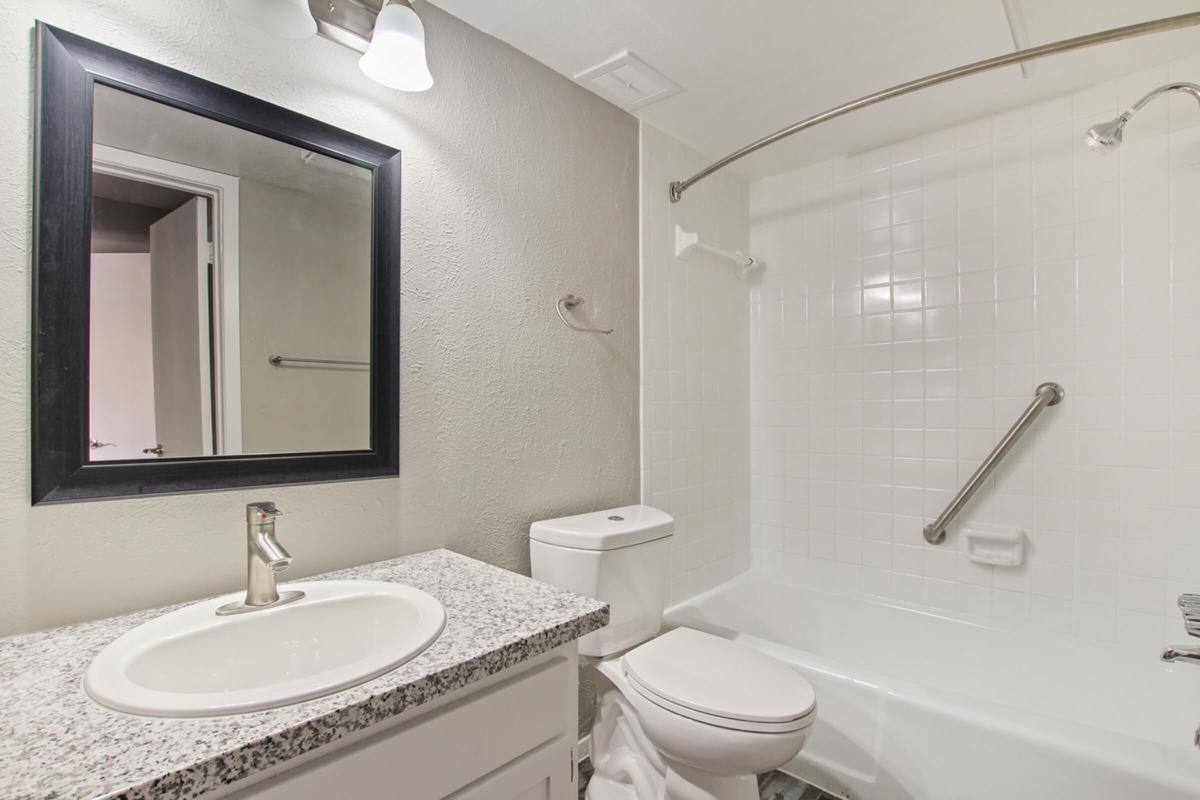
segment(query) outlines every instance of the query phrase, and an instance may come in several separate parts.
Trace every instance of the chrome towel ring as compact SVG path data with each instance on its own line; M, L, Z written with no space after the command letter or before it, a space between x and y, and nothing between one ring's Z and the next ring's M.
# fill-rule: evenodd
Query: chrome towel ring
M558 314L565 325L575 331L593 333L603 334L607 335L613 332L613 328L605 329L581 327L568 320L563 310L568 310L573 309L585 302L584 298L570 294L559 298L556 306Z

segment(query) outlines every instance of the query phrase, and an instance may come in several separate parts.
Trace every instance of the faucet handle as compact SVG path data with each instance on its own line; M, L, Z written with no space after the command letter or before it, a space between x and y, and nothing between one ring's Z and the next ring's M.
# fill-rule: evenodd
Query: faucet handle
M1200 638L1200 594L1192 594L1186 593L1179 596L1177 603L1183 617L1186 631L1190 635Z
M279 510L274 501L254 501L246 505L247 521L252 524L263 524L284 513Z

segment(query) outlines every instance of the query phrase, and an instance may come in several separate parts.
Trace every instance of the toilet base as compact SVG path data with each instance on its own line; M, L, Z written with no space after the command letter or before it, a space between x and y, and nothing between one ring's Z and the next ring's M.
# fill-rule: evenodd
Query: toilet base
M758 800L759 796L756 777L751 776L725 777L713 776L701 786L682 777L682 773L677 773L674 781L669 774L663 797L674 800ZM589 781L586 796L586 800L641 800L631 785L597 775Z
M672 800L711 800L715 798L721 800L758 800L759 796L756 775L724 776L714 775L679 764L669 762L666 797Z
M655 749L646 736L636 713L619 690L612 687L602 695L592 733L592 763L594 774L587 786L586 800L758 800L757 778L753 775L718 775L684 765L665 757Z

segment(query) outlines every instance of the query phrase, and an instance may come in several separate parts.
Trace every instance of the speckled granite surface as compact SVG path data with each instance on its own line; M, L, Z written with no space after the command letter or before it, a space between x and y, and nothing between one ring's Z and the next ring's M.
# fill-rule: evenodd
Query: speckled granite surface
M82 798L193 798L329 743L598 629L608 620L608 606L445 550L437 550L303 579L364 579L402 582L427 591L442 601L447 613L446 629L428 650L388 674L333 695L282 708L234 716L193 719L168 719L134 716L108 710L86 697L81 678L94 655L118 635L179 605L0 640L0 799L15 800Z

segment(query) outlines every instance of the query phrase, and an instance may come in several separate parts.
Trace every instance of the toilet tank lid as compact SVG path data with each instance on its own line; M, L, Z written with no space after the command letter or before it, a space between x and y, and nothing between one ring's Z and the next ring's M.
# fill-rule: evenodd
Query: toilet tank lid
M623 507L534 522L530 528L530 539L543 543L585 550L605 551L644 543L673 535L674 518L659 509L642 505L632 505Z

